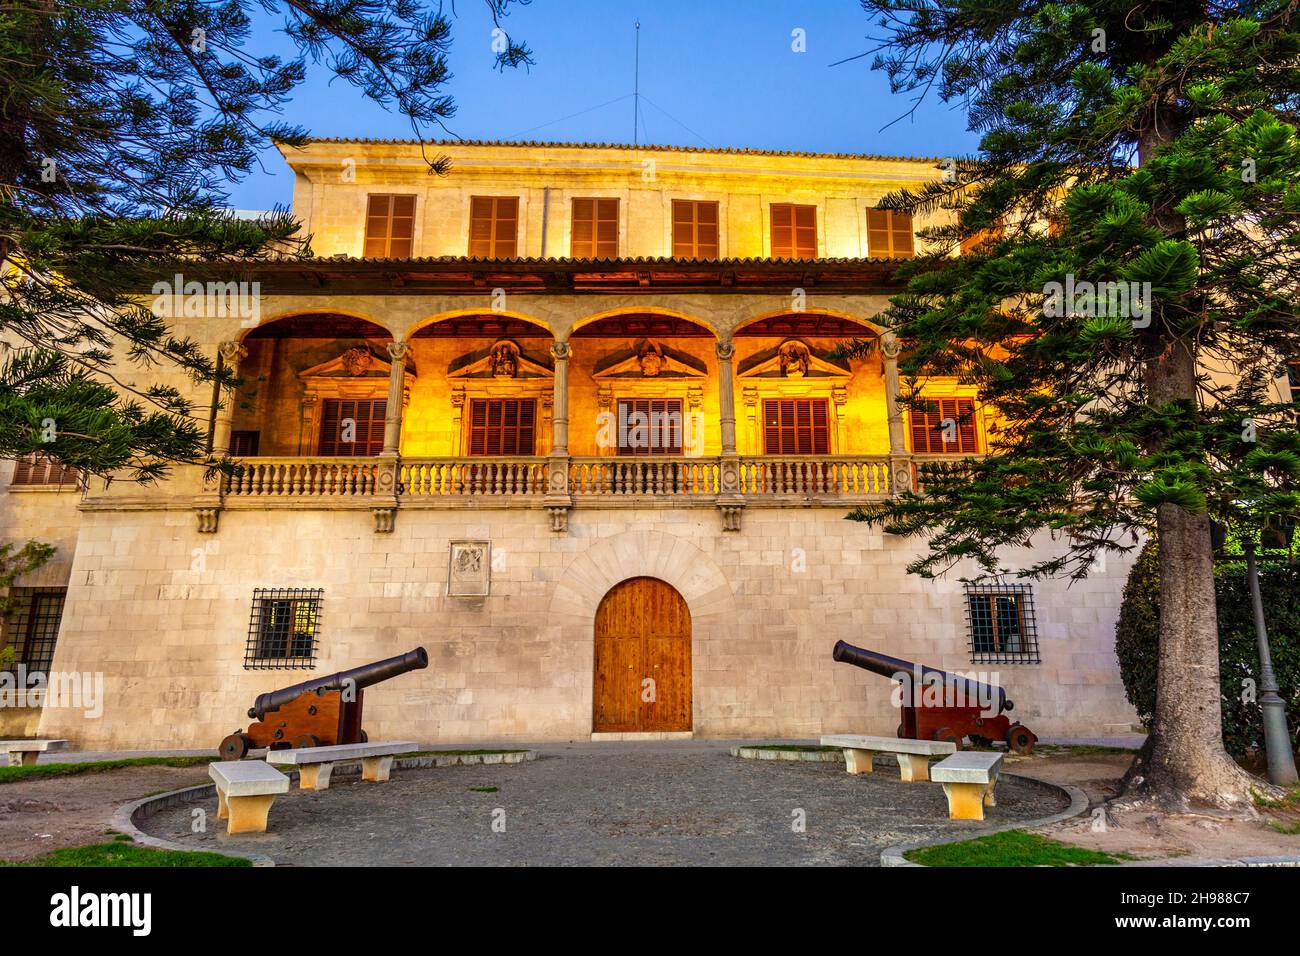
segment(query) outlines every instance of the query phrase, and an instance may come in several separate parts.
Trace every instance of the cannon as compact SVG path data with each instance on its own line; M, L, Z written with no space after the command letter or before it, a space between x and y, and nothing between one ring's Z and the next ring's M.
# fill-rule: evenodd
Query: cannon
M221 760L239 760L254 748L286 749L366 742L367 736L362 727L363 689L428 665L428 654L422 646L405 654L314 679L259 695L246 715L256 720L244 731L237 731L223 739L218 750Z
M986 746L997 740L1005 742L1010 749L1021 754L1031 753L1038 738L1024 725L1010 720L1005 714L1015 707L1002 688L949 673L939 669L878 653L839 640L833 648L834 661L844 662L900 682L902 722L896 730L899 738L951 741L960 749L964 738L969 738L973 745Z

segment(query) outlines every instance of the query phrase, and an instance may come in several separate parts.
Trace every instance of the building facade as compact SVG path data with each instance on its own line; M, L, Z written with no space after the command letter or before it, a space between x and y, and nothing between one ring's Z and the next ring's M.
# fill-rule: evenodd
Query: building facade
M973 389L953 379L923 382L932 412L899 410L898 344L873 321L893 291L896 262L919 251L921 222L876 208L880 196L936 176L936 160L747 151L534 144L443 144L451 172L430 177L418 143L322 140L284 155L295 176L293 209L312 239L314 257L248 265L234 286L218 285L198 267L157 298L175 326L237 371L242 386L217 402L178 379L210 413L211 448L240 462L231 477L181 467L156 488L55 474L38 459L12 466L0 540L35 538L57 545L56 559L21 584L5 638L32 669L103 676L102 708L47 705L0 712L1 729L73 738L81 747L208 747L248 722L245 712L260 692L425 646L431 663L367 693L366 731L442 743L586 738L595 733L761 737L895 730L889 681L830 660L837 639L1001 683L1018 705L1014 715L1042 736L1127 731L1135 721L1119 679L1112 634L1128 562L1111 560L1083 582L962 582L963 567L935 582L904 571L924 545L845 518L850 511L923 486L922 466L985 453L989 423ZM836 348L855 338L871 345L867 358L847 360ZM1007 554L1008 569L1057 545L1044 538L1031 554Z

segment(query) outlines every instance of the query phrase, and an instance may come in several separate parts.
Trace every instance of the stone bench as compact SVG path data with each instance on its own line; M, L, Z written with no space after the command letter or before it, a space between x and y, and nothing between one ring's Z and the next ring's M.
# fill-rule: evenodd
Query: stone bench
M930 780L929 764L930 758L954 754L957 746L949 741L932 741L893 737L845 735L821 736L821 746L843 747L848 774L872 773L872 752L891 753L896 754L900 768L900 777L903 782L922 782Z
M321 790L328 789L333 768L337 762L362 759L362 780L383 782L389 779L394 755L418 750L418 743L410 741L382 742L384 741L268 751L266 761L273 764L293 766L299 768L300 789Z
M266 831L269 810L276 796L288 792L290 778L273 767L259 761L217 761L209 764L209 774L216 786L218 801L218 819L228 819L227 832L231 834Z
M28 766L36 764L40 754L65 750L69 747L69 741L65 739L32 739L30 740L6 740L0 741L0 751L8 752L8 765L13 766Z
M957 820L984 820L984 806L995 806L994 789L1004 756L1002 753L963 751L952 755L932 767L931 776L934 781L942 783L948 801L950 818Z

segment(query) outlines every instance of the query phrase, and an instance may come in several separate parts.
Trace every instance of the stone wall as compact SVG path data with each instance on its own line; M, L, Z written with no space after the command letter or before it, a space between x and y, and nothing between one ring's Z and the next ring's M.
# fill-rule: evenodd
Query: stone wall
M594 613L602 596L617 582L640 574L661 578L682 593L692 613L695 734L711 736L805 736L846 731L892 733L897 723L885 679L830 660L831 646L839 639L949 669L971 670L959 580L924 581L903 571L916 546L847 521L839 509L750 509L739 533L721 534L714 509L574 510L568 535L551 533L541 510L401 510L392 535L376 535L369 511L226 511L217 535L199 535L189 510L84 514L54 670L104 672L106 692L103 716L92 720L71 709L45 709L40 733L71 738L81 747L208 747L249 722L244 713L259 692L425 646L430 667L369 690L365 723L372 737L402 736L447 744L492 740L583 739L591 732ZM1126 565L1112 559L1109 567L1082 583L1044 582L1035 585L1041 665L992 665L1018 706L1014 715L1040 734L1091 734L1128 728L1135 717L1124 699L1113 651L1113 631ZM243 661L254 587L324 587L319 664L314 672L245 670ZM495 555L490 597L447 597L448 541L463 538L490 539Z

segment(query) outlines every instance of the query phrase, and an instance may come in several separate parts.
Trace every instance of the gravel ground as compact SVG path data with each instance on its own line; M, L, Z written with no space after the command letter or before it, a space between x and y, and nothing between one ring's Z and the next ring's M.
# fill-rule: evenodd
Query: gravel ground
M938 784L902 785L896 766L878 765L874 775L849 776L842 764L759 761L731 758L725 744L694 746L545 747L536 761L515 765L395 771L389 784L362 783L357 777L338 778L327 792L292 791L273 805L269 833L229 837L215 819L215 801L196 804L209 810L207 833L191 833L193 804L167 810L145 821L146 832L197 849L216 847L253 850L286 865L878 865L880 851L888 845L968 832L996 824L1043 817L1064 809L1068 801L1047 789L1005 778L997 787L997 807L987 810L985 823L948 821L943 790Z

